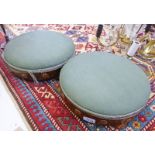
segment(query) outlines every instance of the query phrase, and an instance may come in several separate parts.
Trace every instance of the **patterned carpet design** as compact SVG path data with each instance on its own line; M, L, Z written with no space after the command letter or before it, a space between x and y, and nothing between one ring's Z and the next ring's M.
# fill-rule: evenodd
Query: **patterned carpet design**
M154 75L155 67L154 62L146 62L142 57L138 55L130 61L137 64L145 72L149 79L152 93L150 95L150 99L148 100L146 108L131 121L130 121L126 127L121 129L117 129L111 126L96 126L95 124L91 124L79 119L69 108L66 103L63 99L63 94L60 88L59 81L55 80L52 80L41 82L40 81L38 85L32 82L28 82L20 79L16 77L11 73L1 57L0 58L0 73L4 79L10 91L13 95L17 102L20 108L33 130L38 131L54 131L58 130L63 131L85 131L89 130L94 131L109 131L113 130L130 131L148 130L150 131L155 130L155 79ZM74 41L76 48L76 54L84 52L102 51L106 48L99 45L98 44L95 37L97 26L95 25L63 25L53 24L44 25L25 24L21 25L15 25L14 32L10 33L11 32L11 28L7 30L7 31L12 39L16 35L20 35L20 34L38 29L45 29L62 32L70 37ZM4 43L1 32L0 41Z

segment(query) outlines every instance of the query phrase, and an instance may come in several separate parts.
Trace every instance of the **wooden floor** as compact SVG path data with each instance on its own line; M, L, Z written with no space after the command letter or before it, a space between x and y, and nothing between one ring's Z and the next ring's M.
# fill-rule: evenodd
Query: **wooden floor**
M26 131L31 130L30 126L27 123L23 115L20 111L19 106L18 108L17 104L12 95L8 90L7 86L5 84L0 74L0 131Z

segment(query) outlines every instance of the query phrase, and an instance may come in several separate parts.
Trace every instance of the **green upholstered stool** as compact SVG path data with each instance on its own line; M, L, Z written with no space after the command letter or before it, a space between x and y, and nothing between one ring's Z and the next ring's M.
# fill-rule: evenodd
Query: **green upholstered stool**
M22 78L29 79L34 79L42 80L47 79L55 75L60 68L65 64L67 60L73 56L75 52L75 48L72 40L68 37L63 34L56 32L51 31L37 30L39 31L34 31L20 35L12 40L6 45L3 57L5 61L9 66L12 71L18 76Z
M113 54L100 52L89 53L81 54L72 58L65 64L60 73L60 84L63 92L70 108L78 115L86 121L94 123L107 125L107 124L119 126L128 121L145 107L150 94L150 87L149 82L143 70L126 58L117 56Z

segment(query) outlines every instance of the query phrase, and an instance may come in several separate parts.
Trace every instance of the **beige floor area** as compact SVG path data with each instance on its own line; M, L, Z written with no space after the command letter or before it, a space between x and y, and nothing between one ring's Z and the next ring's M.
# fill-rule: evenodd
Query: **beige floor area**
M0 131L27 131L31 130L30 126L29 126L20 110L15 100L12 95L9 91L3 79L0 74Z

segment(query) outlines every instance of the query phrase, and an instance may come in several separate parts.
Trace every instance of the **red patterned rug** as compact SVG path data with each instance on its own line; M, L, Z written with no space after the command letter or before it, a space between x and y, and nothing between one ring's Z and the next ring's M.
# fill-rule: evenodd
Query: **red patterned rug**
M60 88L58 81L54 80L45 81L38 84L31 82L24 81L14 76L9 70L5 64L0 56L0 72L6 83L10 91L13 95L17 102L21 110L25 116L32 128L32 130L37 130L44 131L49 130L78 131L83 131L90 130L94 131L99 130L119 130L115 128L109 126L96 126L95 124L91 124L79 119L69 108L66 103L63 99L63 95ZM154 73L155 67L153 63L151 64L144 61L138 57L132 60L141 67L145 72L147 74L150 81L151 89L152 91L151 96L147 103L147 107L130 122L128 124L125 128L119 129L122 130L155 130L155 79L152 73ZM53 25L49 28L55 30L56 28L62 32L65 33L74 40L76 47L76 52L79 53L86 51L89 52L89 51L93 52L95 50L102 50L103 48L99 46L96 42L93 41L93 37L95 37L95 31L93 25L78 25L74 26L64 25ZM27 29L30 29L29 25ZM32 29L34 27L31 25Z

